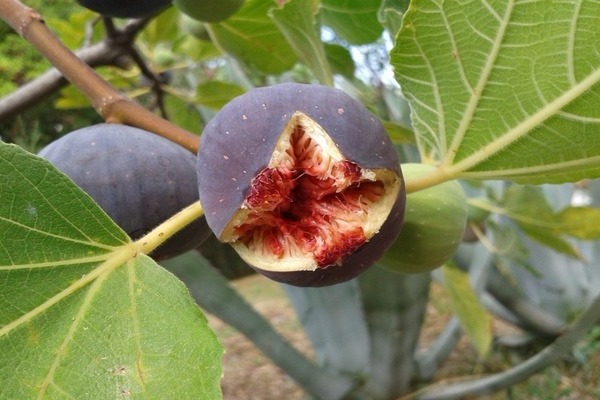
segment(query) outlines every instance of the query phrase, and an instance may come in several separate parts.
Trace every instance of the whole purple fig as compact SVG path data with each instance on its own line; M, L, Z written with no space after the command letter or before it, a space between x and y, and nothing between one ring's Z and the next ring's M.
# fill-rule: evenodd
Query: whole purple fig
M167 7L171 4L172 0L77 0L81 5L104 16L120 18L138 18L149 17Z
M199 200L196 185L196 156L180 146L164 138L143 130L119 124L99 124L74 131L49 144L38 153L68 176L82 189L96 201L99 205L132 239L137 239L182 209ZM203 217L181 230L151 254L152 258L161 259L175 256L200 245L211 233Z

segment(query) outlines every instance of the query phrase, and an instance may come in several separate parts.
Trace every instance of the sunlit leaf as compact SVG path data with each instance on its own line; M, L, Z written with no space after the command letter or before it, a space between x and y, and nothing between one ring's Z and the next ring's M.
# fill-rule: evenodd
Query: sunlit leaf
M442 161L438 176L461 176L480 179L513 179L526 183L560 182L600 176L600 109L597 105L600 94L600 3L581 1L554 1L551 7L545 1L448 1L414 0L406 13L403 25L391 54L396 76L411 104L413 121L423 155Z
M351 80L354 76L355 70L355 64L353 59L349 51L344 47L339 45L333 44L325 44L325 52L333 73L341 75Z
M13 399L98 398L220 398L221 348L202 314L181 282L146 256L129 239L90 198L47 162L24 151L17 146L0 143L0 245L0 398Z
M44 21L53 32L61 41L64 44L71 49L81 48L85 40L92 40L96 41L101 40L104 34L104 29L102 24L91 24L91 22L97 18L97 14L89 10L82 8L80 12L73 13L69 15L68 19L48 17L44 17ZM90 39L89 27L91 27L93 35Z
M207 25L211 37L221 49L259 71L266 74L276 74L286 71L294 65L297 59L293 50L275 24L267 14L274 4L270 1L258 0L247 0L242 7L231 17L221 23Z
M600 209L589 207L567 207L560 212L557 216L558 223L561 225L561 231L567 234L580 239L596 239L600 238Z
M314 0L289 0L281 7L274 7L268 12L270 16L298 57L301 60L306 64L321 83L329 85L333 84L332 72L328 60L323 43L320 38L319 26L317 25L315 16L318 10L318 3Z
M196 61L201 61L206 60L220 56L222 54L212 42L198 39L191 35L187 35L176 42L173 50L184 55L190 59Z
M376 41L381 35L383 28L377 17L378 10L382 0L322 0L321 13L323 19L323 23L331 28L342 38L352 44L367 44Z
M169 120L181 127L191 132L199 134L202 130L203 125L202 123L200 114L193 104L191 104L187 101L173 95L166 95L164 101L166 110Z
M452 265L446 265L442 268L444 279L444 287L449 295L450 306L453 311L458 317L463 328L481 357L485 356L489 352L493 338L491 326L492 321L491 317L486 311L479 301L469 282L469 276L457 267Z
M82 108L91 107L90 100L82 93L72 86L68 86L61 90L60 95L54 103L54 104L57 109L77 109Z
M219 109L234 98L244 93L245 91L242 87L228 82L212 80L200 85L196 89L196 93L195 102L214 109Z
M151 19L142 32L141 37L149 46L154 46L161 42L173 42L181 35L180 30L180 23L179 25L180 14L175 7L171 7L160 13L157 17Z

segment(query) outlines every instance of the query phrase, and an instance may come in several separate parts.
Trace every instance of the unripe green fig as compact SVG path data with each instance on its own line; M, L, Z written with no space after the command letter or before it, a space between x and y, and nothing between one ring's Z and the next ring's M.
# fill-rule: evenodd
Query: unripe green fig
M448 181L432 187L412 193L407 195L403 230L378 264L391 271L405 273L417 273L429 271L441 266L451 258L461 243L467 220L467 200L463 190L458 181ZM402 170L406 180L417 178L433 171L435 167L422 164L402 164Z
M183 13L196 20L205 22L214 23L222 21L233 15L236 11L240 9L245 0L174 0L174 5Z

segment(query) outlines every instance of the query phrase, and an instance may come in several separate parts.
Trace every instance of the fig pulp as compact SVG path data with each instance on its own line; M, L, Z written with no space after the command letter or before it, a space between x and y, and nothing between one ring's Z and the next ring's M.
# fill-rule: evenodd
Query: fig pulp
M316 85L282 84L268 88L255 89L226 105L203 132L198 159L198 176L200 196L208 223L220 240L230 243L245 261L260 272L278 281L301 286L322 286L341 282L352 278L376 261L400 231L405 198L402 177L396 152L383 127L361 104L338 90Z

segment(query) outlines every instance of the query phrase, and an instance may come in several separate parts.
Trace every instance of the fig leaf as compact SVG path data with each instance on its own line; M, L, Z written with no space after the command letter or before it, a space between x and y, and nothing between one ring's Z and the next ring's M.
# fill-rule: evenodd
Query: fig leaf
M246 0L244 4L234 15L218 24L208 24L207 28L213 41L224 51L259 71L268 74L278 74L288 70L294 65L297 59L296 55L278 28L268 15L268 11L273 7L273 2L261 0Z
M549 7L546 2L488 1L447 2L424 0L414 0L406 13L391 56L397 79L412 108L413 121L423 159L440 161L439 170L433 173L440 181L459 177L475 179L510 179L523 183L553 183L600 177L600 110L597 106L597 98L600 94L600 30L596 29L600 21L600 4L595 2L558 2Z
M15 146L0 143L0 184L2 188L0 206L0 360L0 398L104 398L125 397L180 398L187 397L221 399L220 386L222 349L205 318L181 282L146 256L139 253L139 246L132 242L87 195L47 162Z
M319 29L316 18L317 7L315 7L315 2L310 0L297 0L285 3L282 7L274 7L269 10L269 15L282 33L299 58L309 67L322 84L333 85L333 78L323 42L321 41Z

